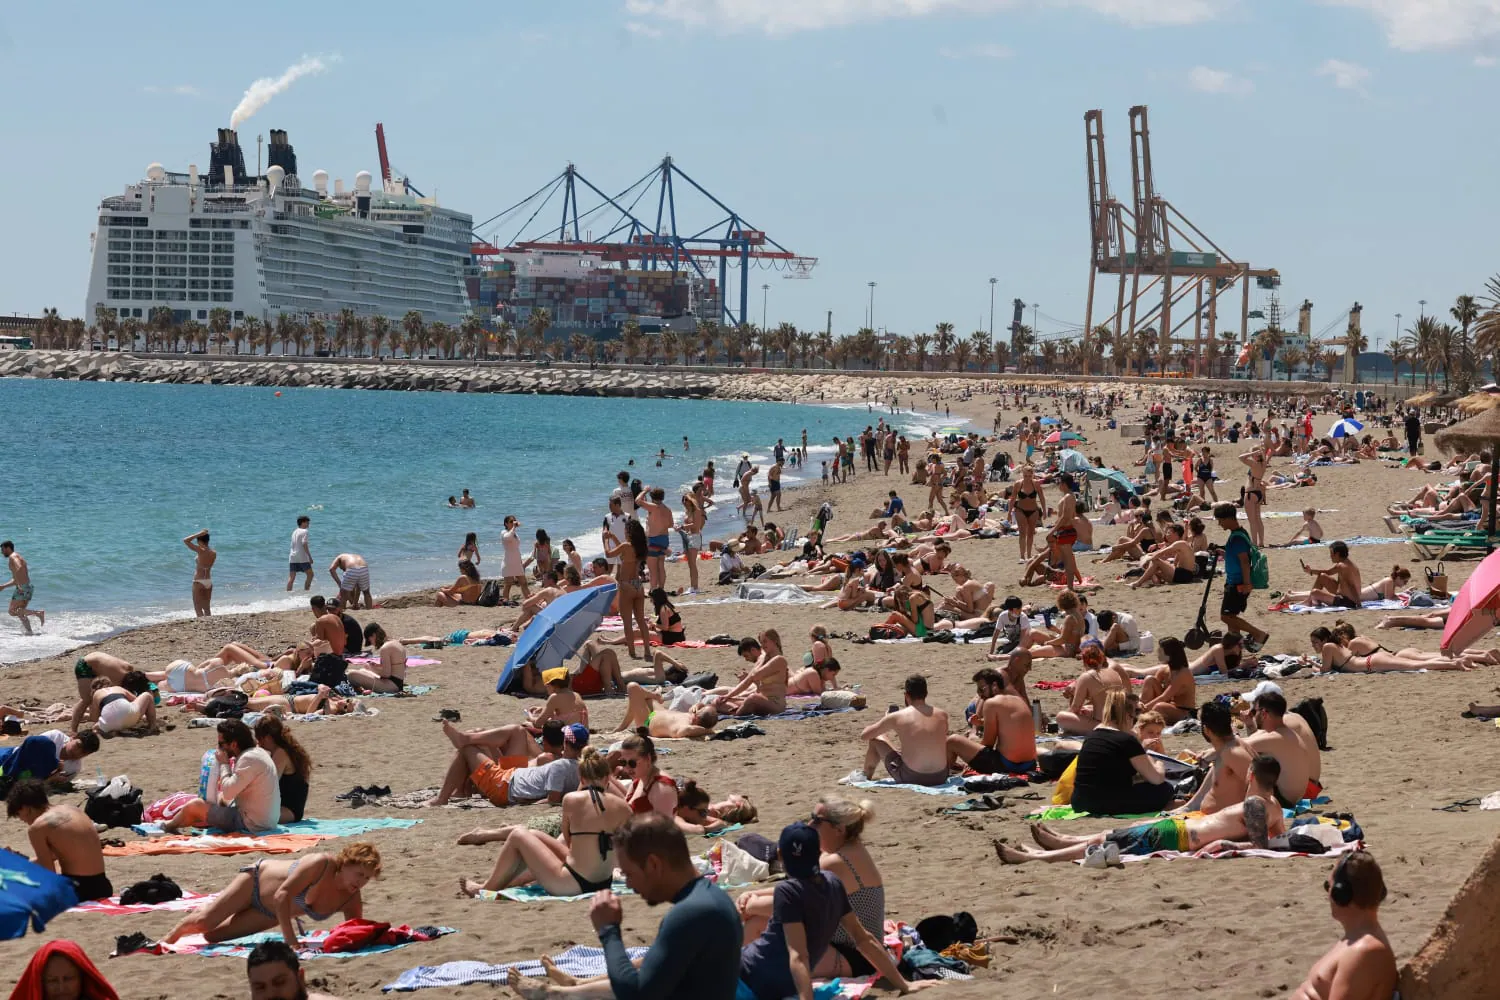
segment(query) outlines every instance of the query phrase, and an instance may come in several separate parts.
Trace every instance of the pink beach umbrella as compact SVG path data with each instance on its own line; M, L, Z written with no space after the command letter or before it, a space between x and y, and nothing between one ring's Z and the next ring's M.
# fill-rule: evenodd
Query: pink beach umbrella
M1475 570L1456 595L1446 623L1441 643L1442 650L1449 655L1455 655L1465 650L1497 626L1497 615L1500 611L1500 550L1489 555Z

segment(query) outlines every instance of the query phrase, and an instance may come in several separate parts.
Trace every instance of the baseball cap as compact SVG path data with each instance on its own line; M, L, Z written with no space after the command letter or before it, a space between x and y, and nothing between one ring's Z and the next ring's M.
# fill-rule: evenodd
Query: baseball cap
M563 680L568 676L568 670L564 667L557 667L548 669L543 671L541 676L544 683L552 683Z
M581 724L575 723L564 726L564 743L573 745L584 746L588 745L590 736L588 728Z
M781 833L778 846L778 852L784 871L791 877L809 877L819 870L820 853L819 838L816 830L804 823L799 822L786 826Z

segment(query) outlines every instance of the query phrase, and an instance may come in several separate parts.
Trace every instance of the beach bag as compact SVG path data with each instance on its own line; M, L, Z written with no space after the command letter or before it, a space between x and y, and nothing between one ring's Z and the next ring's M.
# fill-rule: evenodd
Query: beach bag
M91 821L109 827L129 827L143 822L144 805L141 800L141 790L130 785L127 778L121 785L117 779L104 788L97 788L87 794L84 811Z
M1077 761L1076 757L1069 763L1058 780L1052 799L1052 805L1071 805L1076 775Z
M1321 751L1329 750L1327 743L1327 734L1328 720L1322 697L1314 698L1305 698L1292 708L1292 711L1300 716L1307 722L1315 737L1317 745Z
M208 718L231 719L239 719L246 713L249 698L245 693L237 690L232 690L208 700L201 709L203 715Z
M179 899L183 896L183 891L172 879L162 874L157 874L146 880L134 883L119 894L119 904L123 906L132 905L157 905Z
M348 666L347 660L338 654L326 653L318 656L309 675L309 680L315 683L333 688L345 682Z
M493 607L498 606L501 596L501 585L499 580L493 579L485 581L477 602L478 606Z
M904 638L906 634L901 626L892 624L878 624L869 627L869 640L890 639L899 639Z
M1448 598L1448 581L1444 563L1440 561L1435 571L1429 568L1425 570L1428 583L1429 594L1435 598L1444 599Z

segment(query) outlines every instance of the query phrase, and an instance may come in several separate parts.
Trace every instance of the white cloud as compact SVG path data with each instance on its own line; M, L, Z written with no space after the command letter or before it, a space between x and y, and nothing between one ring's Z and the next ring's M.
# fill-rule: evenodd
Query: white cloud
M1316 75L1330 77L1337 88L1362 92L1365 84L1371 76L1371 71L1356 63L1338 59L1328 59L1315 70Z
M194 97L199 96L200 92L195 86L187 84L178 84L180 85L165 86L149 85L143 88L145 93L156 95L168 95Z
M1194 90L1206 93L1242 96L1252 93L1254 89L1253 82L1227 71L1214 69L1203 66L1196 66L1188 73L1188 82Z
M733 32L753 30L775 35L882 20L916 18L947 13L982 14L1023 7L1082 8L1132 24L1187 24L1209 20L1237 0L625 0L625 8L632 17L657 19L696 28L709 28Z
M1474 58L1473 63L1476 67L1487 68L1494 67L1497 63L1497 57L1481 55Z
M944 47L939 49L939 53L943 58L958 60L974 58L989 59L1007 59L1013 55L1012 50L1004 46L996 44L977 44L963 47Z
M659 29L643 23L634 21L626 22L626 26L627 31L636 36L655 39L662 37L663 32Z
M1488 40L1500 38L1500 0L1320 0L1324 3L1363 10L1373 16L1385 31L1388 42L1395 48L1411 51L1421 50L1463 48Z

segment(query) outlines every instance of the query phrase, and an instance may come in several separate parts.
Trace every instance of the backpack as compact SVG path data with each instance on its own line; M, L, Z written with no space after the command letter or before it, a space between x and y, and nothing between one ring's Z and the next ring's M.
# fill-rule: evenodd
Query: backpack
M345 681L349 662L339 654L325 653L318 656L309 675L309 679L314 683L334 688Z
M889 639L901 639L907 635L900 625L880 623L869 627L869 636L870 640Z
M1327 743L1327 734L1328 720L1322 697L1304 699L1291 709L1306 721L1314 734L1319 749L1323 751L1329 750Z
M498 605L501 597L501 587L499 579L492 579L485 582L477 602L479 606L494 607Z
M88 792L84 808L85 813L93 822L109 827L130 827L143 821L144 806L141 801L141 789L128 785L123 792L113 785Z
M208 718L235 719L241 718L247 710L248 702L248 695L238 690L231 690L206 701L201 710L203 715Z
M146 880L135 883L120 893L120 905L152 905L164 903L179 899L184 895L181 888L170 878L162 874L157 874Z
M1242 529L1236 529L1237 533L1244 535L1249 552L1249 561L1250 567L1249 582L1253 590L1265 590L1270 588L1270 574L1268 561L1264 553L1251 543L1247 532Z

